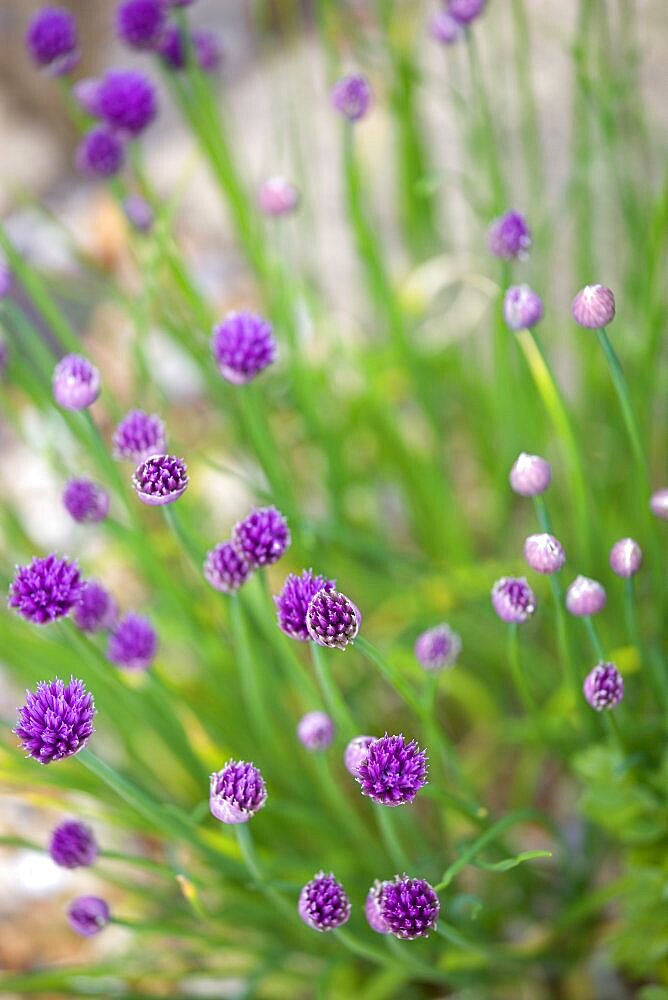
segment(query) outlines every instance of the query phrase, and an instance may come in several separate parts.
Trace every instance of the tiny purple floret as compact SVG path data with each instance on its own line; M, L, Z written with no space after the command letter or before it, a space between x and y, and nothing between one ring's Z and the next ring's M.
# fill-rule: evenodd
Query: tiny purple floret
M313 711L305 714L300 720L297 726L297 734L300 741L307 750L314 751L326 750L332 743L335 732L335 726L333 720L326 713L319 711Z
M494 220L490 225L487 236L487 245L491 254L505 260L526 259L532 241L531 232L525 219L519 212L511 211Z
M77 564L52 553L45 558L35 557L29 565L17 566L14 579L9 588L8 607L13 608L25 619L35 624L44 625L69 614L80 598L83 586Z
M86 478L76 478L68 481L65 487L62 498L66 510L74 520L80 523L96 523L105 519L108 515L110 501L108 492L101 486L93 481Z
M142 132L154 119L158 109L155 89L151 81L141 71L129 70L110 70L100 82L99 95L99 108L100 114L109 126L133 137Z
M154 213L150 204L143 198L139 195L133 193L123 200L123 210L128 221L137 232L144 233L150 232L153 226L154 218Z
M295 185L281 176L272 176L263 182L258 193L258 202L260 209L265 216L272 217L278 217L290 214L297 208L299 201L299 192Z
M368 112L372 98L372 93L368 80L362 75L354 74L343 77L336 82L331 92L331 103L334 109L349 121L354 122L361 120Z
M320 575L313 575L312 569L302 571L301 575L289 574L285 581L281 593L273 597L277 610L278 627L288 636L298 641L305 642L310 639L306 623L306 619L308 607L313 597L322 590L335 590L336 582Z
M519 455L510 472L509 479L512 488L517 494L527 497L537 496L545 492L551 483L552 473L550 463L540 456L523 453Z
M56 76L67 74L76 66L79 56L76 22L71 13L65 9L58 7L44 7L36 12L29 24L26 36L26 47L32 60L51 75Z
M143 671L150 667L157 653L158 641L156 633L150 621L145 617L132 613L128 613L115 624L109 637L107 648L107 659L120 668L131 671Z
M119 173L124 166L125 158L125 145L120 136L107 126L101 125L93 128L82 139L75 153L75 165L77 170L82 176L90 178L104 178L113 176Z
M640 570L643 560L643 554L640 546L633 538L623 538L614 544L611 550L609 558L611 568L615 574L623 578L629 578L633 576Z
M311 600L308 606L306 618L306 625L309 637L319 645L343 650L354 641L359 632L361 621L361 614L358 608L346 595L324 587Z
M503 307L505 321L509 328L514 331L531 328L540 322L544 314L543 302L539 295L526 284L510 286L505 293Z
M365 758L372 743L376 742L377 736L360 735L352 738L344 750L344 764L348 772L355 778L358 776L359 768L362 762Z
M71 869L91 866L96 860L98 853L98 846L92 829L79 821L71 820L61 823L52 830L49 846L49 853L54 862L61 867Z
M56 366L53 374L52 385L54 398L57 403L64 408L72 410L80 410L89 407L98 398L100 391L100 378L98 370L85 358L77 354L68 354L61 359Z
M498 580L494 585L491 592L492 605L499 618L508 623L524 623L534 614L536 606L534 593L525 578L504 577Z
M116 18L116 27L119 38L130 47L141 50L149 50L154 49L161 39L165 27L166 13L162 0L125 0L117 7Z
M365 903L365 914L367 921L372 929L377 933L382 934L390 934L390 926L383 916L380 907L380 897L384 887L388 883L376 880L369 890Z
M441 44L450 45L458 41L463 35L463 28L460 22L455 19L447 10L440 10L430 18L429 27L429 31L432 38Z
M405 940L412 940L423 937L428 937L431 931L435 929L440 912L440 901L434 888L425 880L397 874L393 880L382 883L378 899L378 904L381 918L395 937Z
M581 327L589 329L601 329L607 326L614 319L615 313L615 300L613 292L601 284L586 286L576 294L572 304L572 316Z
M255 508L249 515L234 526L232 534L232 541L240 554L252 568L257 568L276 563L284 554L292 541L286 518L273 506L261 508Z
M28 756L45 765L75 755L84 749L94 731L93 722L95 711L93 697L86 689L83 681L72 677L67 685L60 679L38 683L35 693L27 690L25 704L19 709L17 723L13 731L20 739L22 748Z
M320 932L332 931L348 922L351 910L351 904L343 886L335 878L331 873L327 875L321 871L302 888L298 903L298 909L299 915L304 922L313 929Z
M417 638L414 648L415 656L422 667L427 671L436 672L453 665L461 652L462 644L460 636L450 628L448 624L443 623L424 632Z
M567 610L576 617L587 617L597 614L606 606L606 593L603 587L598 581L579 575L567 589L565 601Z
M550 574L560 571L566 561L566 555L562 545L556 537L548 533L540 533L528 536L524 544L524 555L527 563L531 569L542 574Z
M458 22L462 25L467 25L473 22L482 12L486 4L486 0L448 0L447 7L447 12Z
M234 312L229 314L221 324L214 328L211 345L215 361L222 376L228 381L237 385L244 384L252 380L276 360L277 348L270 323L261 316L247 312Z
M186 465L183 459L170 455L154 455L138 465L132 477L132 483L140 502L150 506L163 506L174 502L180 498L186 490L189 484L189 479Z
M211 586L218 591L229 594L238 591L250 576L252 571L250 566L231 542L222 542L213 548L207 555L204 566L204 576Z
M106 901L99 897L91 896L82 896L75 899L68 908L67 915L68 921L72 929L77 933L85 937L90 937L96 935L105 928L110 918L110 910Z
M668 520L668 488L663 488L651 494L650 503L650 508L653 514L658 518L664 520Z
M220 771L212 774L210 780L210 810L214 817L225 824L239 824L248 822L266 803L267 791L261 772L252 763L230 760Z
M73 619L78 628L86 632L94 632L110 628L116 620L118 611L116 602L106 589L100 584L93 580L86 580L78 601L73 610Z
M375 741L369 746L367 754L359 766L356 778L361 787L362 794L385 806L394 807L412 802L422 787L427 784L428 765L426 752L420 748L414 739L407 743L402 735L387 735Z
M584 696L591 707L598 711L615 708L622 700L624 691L624 683L622 677L614 664L610 662L600 662L586 677L583 687Z
M151 415L141 410L132 410L120 422L115 429L113 437L113 457L118 460L126 460L140 463L152 456L164 453L166 446L166 436L164 423L160 417L155 414Z

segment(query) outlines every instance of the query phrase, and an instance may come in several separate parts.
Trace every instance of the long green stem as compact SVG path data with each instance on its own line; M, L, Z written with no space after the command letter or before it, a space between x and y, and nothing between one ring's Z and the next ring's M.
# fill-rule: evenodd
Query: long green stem
M605 661L605 654L602 642L596 624L591 616L582 616L582 621L589 638L593 650L595 655L599 661Z
M423 708L418 698L409 685L385 657L365 638L358 636L355 640L355 646L369 660L376 666L387 681L414 712L421 717L423 713Z
M537 710L537 706L521 664L519 648L519 638L518 625L511 622L508 626L508 640L507 645L509 662L516 687L525 711L530 717L535 717Z
M620 362L604 328L596 330L598 340L602 348L610 371L611 377L620 405L625 426L631 445L644 485L649 488L649 475L647 461L638 425L626 380Z
M327 709L335 720L346 740L359 733L359 729L331 673L331 666L325 662L325 652L316 642L310 642L310 649L313 666Z
M390 815L392 808L374 802L374 811L379 830L389 856L396 868L398 873L408 872L411 866L410 861L400 842L395 826L394 815Z

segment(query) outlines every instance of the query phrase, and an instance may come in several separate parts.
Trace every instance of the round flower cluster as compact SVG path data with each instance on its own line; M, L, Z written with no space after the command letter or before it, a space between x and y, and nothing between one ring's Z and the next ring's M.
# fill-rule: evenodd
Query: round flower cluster
M107 653L108 660L120 668L131 671L142 671L151 666L157 652L158 642L156 633L150 621L145 617L132 613L128 613L113 626L108 640Z
M83 586L77 564L51 554L45 558L35 557L29 565L17 567L9 591L8 606L14 609L28 621L40 625L49 623L69 614L78 602L81 596Z
M261 316L247 312L233 312L228 315L223 322L214 328L211 344L215 361L221 374L228 382L238 385L248 383L276 360L277 347L270 323Z
M446 624L441 624L422 633L416 641L414 649L415 655L418 661L424 669L430 672L436 672L455 664L462 647L461 637Z
M72 678L67 685L57 678L50 682L40 682L35 692L27 691L25 704L19 709L17 724L13 731L18 736L27 755L42 764L46 764L75 755L84 748L94 731L93 724L95 709L92 695L86 691L83 681Z
M49 853L54 862L59 866L71 869L78 867L88 867L94 863L98 854L98 846L92 831L88 826L77 821L65 821L53 829L49 846Z
M204 576L213 588L225 593L235 593L248 580L254 571L278 561L290 545L291 538L287 520L274 506L255 508L243 519L234 526L231 540L222 542L208 552L204 565Z
M306 627L310 638L319 645L343 650L354 641L359 631L361 620L360 611L347 596L324 586L309 602L306 615Z
M356 779L360 785L362 794L385 806L395 807L412 802L420 790L427 782L427 756L425 751L420 749L415 739L407 743L402 735L389 736L389 734L371 743L366 754L357 769Z
M221 770L212 774L210 780L210 810L214 817L226 824L239 824L248 822L266 803L267 791L261 772L253 764L242 761L230 760Z

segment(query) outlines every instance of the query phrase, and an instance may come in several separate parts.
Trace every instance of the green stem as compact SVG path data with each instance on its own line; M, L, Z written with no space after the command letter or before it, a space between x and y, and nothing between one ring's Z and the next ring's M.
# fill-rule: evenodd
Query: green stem
M242 859L255 885L273 904L278 909L292 921L298 918L297 910L289 905L272 886L267 885L256 853L248 823L234 825L234 830Z
M648 652L646 644L641 637L637 623L635 608L635 588L633 576L624 580L624 610L627 629L630 640L642 658L643 663L649 666L652 673L659 704L668 716L668 677L661 657L654 657Z
M536 714L537 707L521 664L519 648L519 632L517 623L509 623L508 628L508 636L507 647L508 657L515 684L525 711L533 718Z
M401 844L395 827L394 816L389 815L393 808L374 802L374 811L379 830L389 856L398 873L410 871L411 863Z
M582 616L583 623L595 655L599 661L605 661L605 654L602 642L596 624L591 616Z
M500 834L510 827L522 822L535 820L540 817L535 810L523 809L507 815L495 823L471 844L444 872L440 883L435 887L436 891L441 891L448 887L458 873L467 865L488 845L497 840Z
M329 712L335 720L340 731L345 738L349 739L360 731L332 675L330 665L326 663L324 650L316 642L309 642L313 666L323 698Z
M251 651L244 611L239 594L231 594L228 598L228 604L235 651L235 659L238 667L239 679L246 711L257 739L262 740L273 739L274 730L271 719L266 709L262 688L256 667L255 659Z
M175 508L177 503L167 504L162 506L162 512L165 520L171 532L177 540L179 547L183 549L197 576L201 581L202 577L203 557L198 551L196 545L192 540L183 525L180 515Z
M359 636L355 639L355 647L378 668L384 677L406 703L420 718L423 714L423 710L419 700L410 687L394 668L376 648L376 647L363 637Z
M621 407L623 419L636 461L640 470L643 482L648 487L647 492L649 492L649 477L647 461L640 434L627 383L620 362L608 337L604 327L596 331L597 338L603 350L610 372L613 384Z

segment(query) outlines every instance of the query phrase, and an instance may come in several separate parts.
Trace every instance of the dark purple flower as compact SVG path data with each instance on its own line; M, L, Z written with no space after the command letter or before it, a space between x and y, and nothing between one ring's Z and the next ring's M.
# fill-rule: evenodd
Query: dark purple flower
M78 171L82 176L92 178L105 178L118 174L124 166L125 158L125 147L121 138L107 126L97 126L88 132L81 141L75 153L75 164Z
M157 652L158 644L157 636L153 627L148 619L134 613L128 613L115 624L109 637L107 649L107 659L120 668L132 671L142 671L151 666Z
M334 109L351 122L360 120L367 114L372 98L372 92L368 81L363 75L349 75L337 80L331 92L331 103Z
M320 751L328 748L334 738L335 728L334 722L326 713L319 711L313 711L305 714L300 720L297 727L297 734L300 741L305 748L311 751Z
M88 580L83 582L83 587L78 601L73 610L73 619L78 628L86 632L93 632L110 628L114 623L117 617L117 606L115 601L105 588L95 581Z
M526 259L532 241L531 234L526 221L522 215L514 211L510 211L494 220L489 227L487 238L488 248L491 254L504 260L521 259Z
M244 384L255 378L258 374L275 361L277 354L277 345L273 336L271 324L261 316L246 312L228 314L223 323L214 328L212 339L212 351L219 370L225 379L234 384Z
M536 603L534 594L525 578L504 577L497 581L493 586L491 594L492 604L498 616L507 623L522 623L528 620L535 611Z
M138 49L153 49L161 39L164 30L166 19L166 11L162 0L125 0L117 7L116 18L116 27L119 38L130 47Z
M69 480L65 487L62 498L65 508L74 520L81 523L88 522L100 522L107 517L109 510L109 494L104 488L91 480L84 478Z
M53 374L52 385L54 398L57 403L64 408L72 410L79 410L87 408L98 398L100 391L100 379L98 370L85 358L76 354L68 354L61 359L56 366Z
M141 72L132 70L110 70L100 82L99 97L99 106L100 114L109 126L131 136L135 136L142 132L153 120L157 113L157 99L154 87L150 80Z
M142 233L150 232L152 228L154 220L154 213L152 207L145 199L138 195L134 194L124 199L123 204L123 208L126 218L135 230Z
M668 488L663 488L654 492L650 499L650 508L653 514L659 519L668 520Z
M100 85L100 81L95 78L83 78L75 83L72 87L72 94L79 105L84 112L94 118L100 117L99 93Z
M213 32L204 29L192 31L191 42L197 64L203 72L214 72L219 69L222 59L222 50L218 39ZM164 61L171 69L178 71L183 70L186 65L186 49L183 32L180 26L175 24L169 24L164 33L157 50Z
M430 932L435 929L440 911L440 901L433 887L425 880L397 874L393 880L382 883L378 900L380 914L390 933L401 939L408 940L429 936Z
M53 75L62 75L68 73L77 64L79 57L76 23L71 13L61 7L44 7L35 14L29 24L26 36L26 44L29 54L35 63Z
M603 587L598 581L579 575L567 589L565 601L567 609L573 616L586 617L599 613L605 606L607 598Z
M551 574L559 571L564 565L566 561L566 555L560 542L556 537L548 533L541 533L528 536L524 544L524 554L527 564L535 571L544 574Z
M231 542L223 542L214 547L208 554L204 566L204 574L206 579L215 589L224 593L234 593L247 581L251 574L251 568L243 557Z
M261 773L252 763L231 760L218 772L214 772L210 779L210 810L214 817L225 824L239 824L247 822L265 805L267 794L265 783Z
M256 508L245 518L234 526L232 536L233 544L250 566L256 568L275 563L281 558L291 543L291 537L286 518L273 506L262 508Z
M52 832L49 847L50 856L57 865L71 869L78 867L87 867L94 863L98 854L98 846L92 830L83 823L74 820L61 822Z
M606 327L615 317L615 300L613 292L607 287L598 284L586 286L576 294L572 304L572 314L576 322L582 327L589 329L600 329Z
M309 637L319 645L344 650L348 644L352 643L358 634L361 623L361 612L346 595L324 587L311 600L308 606L306 618L306 625Z
M136 469L132 477L132 483L139 499L142 503L152 506L162 506L174 502L180 498L188 487L189 479L187 472L187 467L183 459L169 455L154 455L140 464Z
M454 664L461 651L462 645L460 636L456 633L446 624L441 624L422 633L416 641L414 649L416 658L424 669L430 671L439 671Z
M367 754L359 766L356 777L361 787L362 794L371 798L382 805L394 807L412 802L421 788L427 783L428 766L426 752L420 749L416 741L405 742L403 735L390 736L386 735L375 741L369 746Z
M17 725L13 732L18 736L27 755L45 765L74 755L83 750L94 731L93 722L95 711L92 695L86 691L83 681L72 678L66 686L59 678L49 682L39 682L35 692L26 691L26 702L18 711Z
M510 472L509 479L512 489L521 496L532 497L542 494L550 486L552 473L550 464L544 459L536 455L531 455L523 452L519 455Z
M272 217L284 216L291 213L297 208L299 201L299 193L296 186L281 176L272 176L262 183L258 193L258 203L263 214Z
M463 25L473 22L482 12L486 4L486 0L448 0L447 7L447 12L458 22Z
M371 928L376 932L380 934L390 934L390 928L387 922L382 915L380 907L380 896L384 887L388 883L376 880L369 890L365 903L365 916Z
M514 331L533 328L543 318L544 310L543 303L539 295L526 284L510 286L505 294L503 307L505 320L509 328Z
M350 740L344 752L344 764L347 770L353 777L357 777L360 765L367 755L369 747L378 739L374 736L360 735Z
M306 623L306 617L309 604L313 597L322 590L335 590L335 581L319 575L314 576L312 569L302 571L301 575L289 574L285 581L281 593L273 598L277 608L278 625L285 634L296 640L304 642L310 639Z
M321 932L334 930L348 922L351 910L351 904L343 886L335 878L332 874L326 875L321 871L302 888L298 903L298 911L302 920L313 929Z
M139 463L154 455L164 453L166 446L165 424L156 414L150 415L141 410L133 410L128 413L116 427L113 437L113 457L118 460L128 460Z
M613 663L607 662L600 662L587 676L584 682L583 689L584 695L588 703L597 711L614 708L622 701L624 690L624 683L622 677Z
M19 614L30 622L41 625L51 622L68 614L80 599L83 586L77 564L51 554L45 558L35 557L29 565L16 567L15 577L9 588L8 607L16 609Z
M106 901L99 897L91 896L81 896L72 901L68 908L67 915L70 926L77 933L85 937L91 937L103 930L110 918L110 910Z
M429 24L429 30L433 39L442 44L450 45L458 41L463 36L463 29L461 24L446 10L439 10L432 17Z
M630 538L623 538L614 544L611 550L609 559L611 568L615 574L623 578L629 578L635 575L640 569L642 565L643 557L642 549L634 539Z

